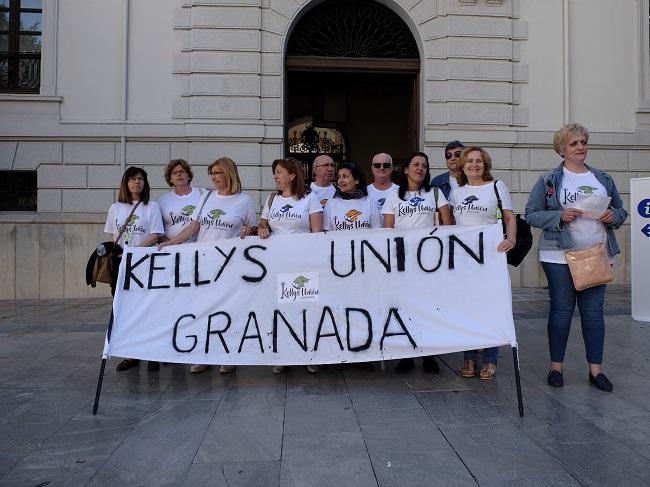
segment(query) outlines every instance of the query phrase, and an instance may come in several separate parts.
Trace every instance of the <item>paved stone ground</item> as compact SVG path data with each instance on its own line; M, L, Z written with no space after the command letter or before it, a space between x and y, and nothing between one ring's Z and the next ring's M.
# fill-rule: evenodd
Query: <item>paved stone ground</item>
M636 322L630 318L629 287L612 287L608 294L605 366L616 389L609 395L589 386L579 326L575 321L567 355L564 389L547 387L546 290L514 290L514 307L520 352L525 418L518 416L510 350L502 346L498 376L492 383L462 379L455 373L462 361L461 354L442 355L441 374L431 377L416 370L406 376L396 376L390 363L385 370L365 371L356 366L328 368L318 375L308 375L302 367L292 367L287 375L273 376L267 367L241 367L231 376L221 376L214 368L203 374L190 375L186 366L170 365L152 373L144 367L119 374L114 371L116 360L109 362L98 416L90 413L110 302L103 300L0 301L0 486L108 485L263 486L566 486L597 485L623 487L650 485L650 324Z

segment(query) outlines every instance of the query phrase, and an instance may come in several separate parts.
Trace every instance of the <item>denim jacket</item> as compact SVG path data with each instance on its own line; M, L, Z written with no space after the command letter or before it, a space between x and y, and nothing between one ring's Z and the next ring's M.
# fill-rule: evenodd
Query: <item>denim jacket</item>
M438 175L431 180L431 186L439 187L443 194L448 201L451 191L451 186L449 182L450 174L449 172L445 172L445 173Z
M550 170L540 177L532 189L525 210L525 219L531 226L543 229L538 247L542 250L572 249L572 242L568 227L561 219L563 209L560 203L559 194L563 176L563 163L554 169ZM628 213L623 207L623 203L614 181L607 173L598 169L586 166L606 189L607 195L611 197L610 208L614 215L614 221L610 224L605 225L608 244L608 251L611 257L621 252L613 230L620 227L626 220Z

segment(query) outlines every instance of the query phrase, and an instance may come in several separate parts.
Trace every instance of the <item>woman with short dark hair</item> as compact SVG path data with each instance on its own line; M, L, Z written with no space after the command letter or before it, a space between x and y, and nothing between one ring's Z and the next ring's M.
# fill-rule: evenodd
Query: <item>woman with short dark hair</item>
M193 174L190 164L183 159L174 159L169 162L165 168L164 177L166 182L173 190L165 194L158 199L158 203L160 207L165 231L163 239L166 240L173 238L179 234L185 227L191 223L191 216L195 210L201 197L204 192L203 188L196 188L191 186Z
M364 176L354 163L344 163L339 165L337 173L337 187L334 196L328 200L323 209L324 230L328 231L364 229L381 227L381 218L376 204L368 197L367 186Z

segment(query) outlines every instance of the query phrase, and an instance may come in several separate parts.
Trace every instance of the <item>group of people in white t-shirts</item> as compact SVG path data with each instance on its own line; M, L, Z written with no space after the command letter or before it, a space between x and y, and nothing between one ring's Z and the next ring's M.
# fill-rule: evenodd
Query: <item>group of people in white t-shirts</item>
M506 252L514 246L516 229L510 192L503 182L492 182L490 156L480 147L465 148L457 140L446 147L445 155L449 172L436 178L431 185L428 156L422 152L413 152L396 173L390 154L380 153L372 158L373 183L367 185L362 171L355 164L343 162L337 165L329 155L320 155L313 161L313 183L306 189L302 167L296 159L277 159L271 165L277 189L264 203L258 224L254 205L250 197L244 193L235 161L222 156L207 167L214 187L210 190L191 187L193 175L190 165L182 159L171 160L165 169L165 180L173 190L154 201L150 201L150 190L146 172L137 166L128 168L122 179L118 201L109 210L105 231L115 238L125 228L117 243L123 246L164 246L192 242L203 242L256 235L263 239L279 234L381 228L432 228L437 225L495 223L499 217L505 221L506 235L497 250ZM498 349L483 350L483 368L477 372L477 351L465 352L465 362L461 374L465 377L479 376L486 381L495 375ZM435 357L422 357L424 371L436 374L439 369ZM396 368L396 373L406 373L414 367L414 359L401 359ZM117 370L126 370L138 364L139 360L127 358L117 365ZM189 367L194 374L208 369L206 364L195 364ZM221 365L220 373L235 371L235 366ZM307 365L308 372L318 373L320 365ZM499 194L504 210L498 210L495 188ZM150 371L159 368L158 362L148 362ZM287 367L275 366L272 372L283 373Z

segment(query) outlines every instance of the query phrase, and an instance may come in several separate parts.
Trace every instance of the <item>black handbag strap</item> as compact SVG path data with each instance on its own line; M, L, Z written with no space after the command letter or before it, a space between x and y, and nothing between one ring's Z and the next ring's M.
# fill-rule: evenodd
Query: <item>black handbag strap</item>
M123 226L114 242L117 244L125 231L135 211L141 202L139 200L129 214Z
M205 197L197 215L197 222L200 217L202 211L213 190L208 190L207 194Z
M506 227L504 216L504 212L501 199L497 188L497 184L498 180L495 180L493 186L495 194L497 199L497 203L500 213L503 232L504 238L507 238Z

